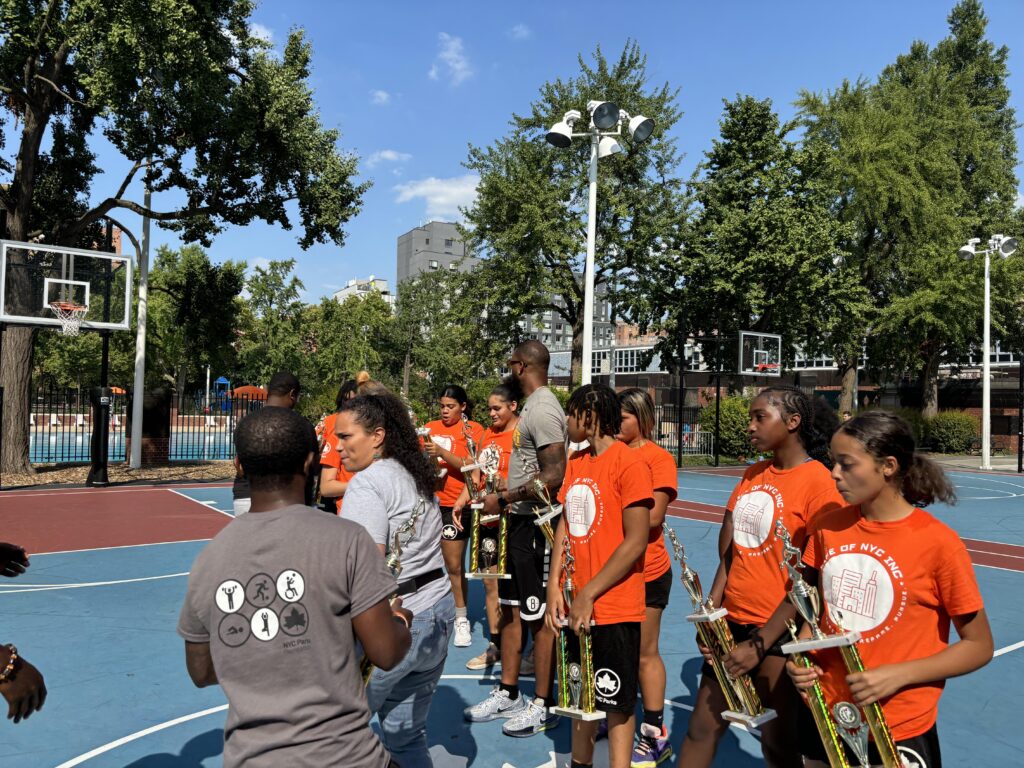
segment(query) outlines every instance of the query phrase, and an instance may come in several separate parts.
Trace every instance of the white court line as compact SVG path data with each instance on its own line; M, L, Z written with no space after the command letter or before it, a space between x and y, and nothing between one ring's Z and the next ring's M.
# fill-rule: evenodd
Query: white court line
M29 558L47 555L62 554L74 554L84 552L103 551L129 548L188 543L204 542L212 540L208 538L199 539L146 543L126 545L120 545L104 547L98 547L82 549L41 552L35 552L29 553Z
M135 485L126 487L81 489L73 488L55 488L47 490L17 491L8 490L0 492L0 499L10 497L25 497L63 495L88 495L136 492L140 490L172 490L168 485L150 485ZM231 488L231 481L219 482L196 485L180 485L176 487L188 490L195 490L207 488Z
M227 710L229 705L224 704L170 720L133 733L129 735L103 745L59 765L55 768L73 768L93 758L136 740L168 728L196 719ZM441 680L496 680L501 678L490 675L451 674L441 676ZM692 706L666 699L665 703L671 707L688 711L694 711ZM733 727L743 730L750 730L740 724L732 723ZM533 680L528 676L521 676L520 680Z
M206 502L198 500L179 491L171 488L165 488L170 492L195 503L207 509L210 509L229 517L229 518L234 519L234 515L224 511L214 506L208 506L208 504L212 504L216 502Z
M224 704L177 718L142 730L108 743L61 764L56 768L70 768L81 764L91 759L121 746L149 735L185 722L229 709L228 705Z
M104 586L152 581L188 576L189 572L171 574L110 581L45 585L36 585L28 584L23 587L8 589L0 589L0 595L28 592L36 592Z
M1000 656L1004 654L1012 652L1019 649L1024 648L1024 641L1020 641L1011 645L1001 648L995 651L993 655L993 658Z

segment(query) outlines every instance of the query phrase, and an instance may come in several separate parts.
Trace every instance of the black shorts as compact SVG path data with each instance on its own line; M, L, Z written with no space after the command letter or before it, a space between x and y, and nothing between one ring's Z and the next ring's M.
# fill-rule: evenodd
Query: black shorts
M512 578L500 580L498 590L500 604L519 608L521 618L526 621L537 621L543 618L546 607L546 589L550 558L547 542L541 529L534 524L535 516L517 515L509 515L507 553L507 569ZM557 526L557 517L552 523L553 528Z
M638 676L640 653L640 621L592 626L590 631L594 669L595 695L596 710L606 712L620 712L633 713L637 704ZM566 647L571 662L579 663L580 651L579 638L573 630L563 629Z
M897 751L904 760L904 765L914 768L941 768L941 757L936 724L927 731L912 738L896 742ZM800 741L801 753L807 758L829 763L810 710L805 706L801 706L799 715ZM869 743L869 757L872 765L881 765L881 759L873 741ZM854 754L844 742L847 758L851 765L857 764Z
M645 603L646 607L664 610L668 604L673 580L671 566L660 576L655 579L645 583Z
M469 537L470 531L468 509L464 508L462 511L463 530L460 531L453 523L453 507L449 506L440 506L443 524L441 537L442 541L466 541Z
M750 639L753 630L758 629L757 625L747 624L739 624L727 619L726 620L733 636L734 640L737 645ZM781 646L790 641L790 636L786 633L770 646L765 648L765 656L773 656L784 658L787 656L781 651ZM702 673L710 676L714 676L714 670L706 660L702 667ZM760 665L759 664L747 674L752 675Z

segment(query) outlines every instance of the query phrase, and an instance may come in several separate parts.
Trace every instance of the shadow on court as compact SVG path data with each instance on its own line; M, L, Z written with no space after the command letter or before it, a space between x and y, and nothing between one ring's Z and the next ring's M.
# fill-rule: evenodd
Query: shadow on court
M185 743L178 755L167 753L162 753L145 756L128 764L124 768L202 768L203 760L220 755L223 750L224 733L223 728L215 728L194 737Z

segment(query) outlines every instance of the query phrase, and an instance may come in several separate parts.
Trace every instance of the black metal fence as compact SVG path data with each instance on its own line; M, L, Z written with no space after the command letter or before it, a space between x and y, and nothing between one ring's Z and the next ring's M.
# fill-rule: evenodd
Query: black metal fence
M250 412L261 409L265 404L265 395L245 396L233 396L227 393L212 395L207 403L205 397L184 398L171 409L169 461L225 460L234 458L233 436L238 420Z
M30 433L29 461L34 464L69 463L89 462L93 420L88 391L68 388L36 387L31 390L29 409ZM108 454L108 461L125 461L125 426L127 418L127 396L122 392L116 392L111 397Z
M655 406L655 424L654 435L656 442L675 456L695 455L702 456L713 455L714 444L713 437L713 425L704 425L700 423L701 408L693 406L683 406L681 415L677 403L663 403ZM682 420L680 430L680 415Z

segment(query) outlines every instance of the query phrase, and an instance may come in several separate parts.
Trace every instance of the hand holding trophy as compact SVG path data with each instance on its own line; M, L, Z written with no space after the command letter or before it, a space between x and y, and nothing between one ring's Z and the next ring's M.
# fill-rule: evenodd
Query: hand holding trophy
M484 516L482 496L495 492L501 458L500 450L496 445L491 445L481 451L474 463L462 467L471 501L472 517L470 541L470 557L469 570L466 575L468 579L510 579L511 575L507 573L507 538L508 520L507 515ZM498 525L497 539L489 537L481 537L481 526L494 525L496 521ZM484 487L478 490L472 475L478 468L484 477ZM497 569L493 572L488 569L496 565Z
M553 504L548 488L538 475L531 480L531 487L536 496L546 505L548 511L542 514L534 507L537 518L534 522L542 531L547 541L549 548L554 549L555 538L551 520L561 514L561 505Z
M849 768L850 764L838 735L849 747L861 768L869 768L869 732L873 738L884 768L901 768L903 764L891 735L880 706L877 702L860 709L850 701L840 701L829 705L820 686L816 683L808 693L808 702L832 768ZM789 629L795 640L782 646L782 651L793 658L794 662L802 666L811 666L811 662L804 653L838 647L849 672L865 671L856 644L860 639L859 632L844 632L840 634L826 635L820 628L822 606L819 592L802 578L801 550L793 545L790 535L781 519L776 525L776 537L783 542L782 568L788 570L792 585L787 596L811 631L811 639L796 640L796 628L791 624Z
M559 688L558 705L549 709L552 713L586 721L599 720L605 717L604 713L596 710L596 700L592 642L589 632L574 633L566 617L562 622L562 627L559 633L557 650L558 684ZM571 536L566 529L563 540L562 563L562 596L567 609L571 608L576 593L575 578L575 559L572 553ZM578 662L571 650L572 634L577 634L578 646Z
M669 539L675 556L681 567L681 581L691 601L694 612L686 617L688 621L694 624L703 645L711 650L712 658L711 665L725 697L729 709L721 713L724 720L741 723L752 729L777 717L775 710L764 708L749 676L745 674L737 677L730 675L725 667L724 660L735 646L734 638L725 617L729 612L723 608L716 609L710 596L705 599L698 574L689 567L682 544L667 523L663 523L663 530Z

